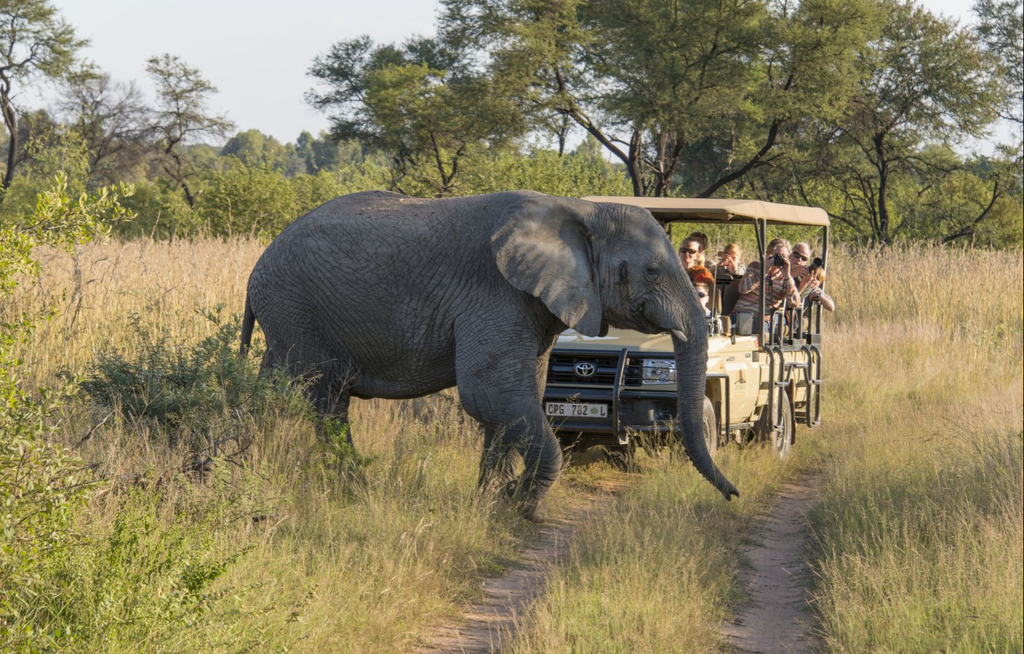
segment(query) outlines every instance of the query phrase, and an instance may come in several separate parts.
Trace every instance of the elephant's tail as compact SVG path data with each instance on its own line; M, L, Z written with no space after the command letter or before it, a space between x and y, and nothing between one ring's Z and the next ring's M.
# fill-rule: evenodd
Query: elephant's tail
M247 358L250 347L252 334L255 322L255 315L251 306L250 298L247 295L245 304L243 320L241 328L241 341L239 353L241 358Z

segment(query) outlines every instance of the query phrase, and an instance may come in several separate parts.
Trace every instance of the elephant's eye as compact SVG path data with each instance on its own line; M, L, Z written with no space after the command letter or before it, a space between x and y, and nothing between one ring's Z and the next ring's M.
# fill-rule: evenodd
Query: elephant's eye
M648 282L653 282L657 280L660 274L660 267L652 265L646 268L644 274L645 280Z

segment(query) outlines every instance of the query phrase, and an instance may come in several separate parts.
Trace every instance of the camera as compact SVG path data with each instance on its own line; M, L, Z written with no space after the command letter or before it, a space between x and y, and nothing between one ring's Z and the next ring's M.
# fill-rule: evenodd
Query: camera
M773 265L778 267L782 267L786 264L786 259L783 255L776 253L773 257L772 262L773 260Z
M823 260L819 257L815 257L812 261L809 267L809 271L813 272L823 266Z

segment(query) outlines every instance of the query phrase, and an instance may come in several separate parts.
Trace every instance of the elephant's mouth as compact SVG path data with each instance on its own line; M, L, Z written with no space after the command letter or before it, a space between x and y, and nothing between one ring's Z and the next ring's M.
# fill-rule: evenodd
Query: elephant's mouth
M633 329L642 333L653 334L665 332L667 328L655 322L648 314L648 304L646 300L642 300L633 307L630 314Z

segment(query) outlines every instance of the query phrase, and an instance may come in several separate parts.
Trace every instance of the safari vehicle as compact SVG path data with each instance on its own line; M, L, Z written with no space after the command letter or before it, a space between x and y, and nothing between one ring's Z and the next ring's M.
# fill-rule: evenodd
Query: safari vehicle
M717 276L710 302L708 357L703 421L705 440L712 457L720 445L758 441L769 444L780 457L787 457L794 442L796 424L814 427L821 423L822 320L820 303L766 311L765 283L760 285L760 302L765 321L757 321L753 314L739 314L735 325L728 319L738 299L740 278L721 271ZM652 335L612 328L604 337L586 337L570 329L559 336L550 356L544 400L545 412L564 447L584 449L597 444L628 455L636 445L665 445L674 434L676 406L675 365L671 338L668 334ZM762 271L766 271L765 252L769 226L803 226L821 229L821 267L827 267L828 216L820 209L746 200L652 198L642 197L585 197L588 201L630 204L648 209L667 231L710 223L747 224L754 232Z

